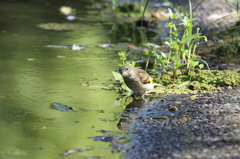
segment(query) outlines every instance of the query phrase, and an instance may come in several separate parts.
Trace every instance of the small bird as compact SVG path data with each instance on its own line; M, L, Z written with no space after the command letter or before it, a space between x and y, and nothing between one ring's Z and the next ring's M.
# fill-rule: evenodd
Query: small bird
M154 84L152 79L147 72L143 70L138 68L134 68L128 65L125 65L121 67L120 66L119 71L123 78L126 85L132 90L134 95L141 95L143 98L145 94L146 93L152 89L154 89L155 84Z

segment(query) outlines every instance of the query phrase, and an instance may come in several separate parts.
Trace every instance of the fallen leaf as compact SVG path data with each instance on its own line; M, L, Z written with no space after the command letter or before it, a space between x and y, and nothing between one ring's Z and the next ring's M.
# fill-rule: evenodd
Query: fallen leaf
M84 149L78 149L68 150L64 153L60 154L63 156L66 156L72 153L75 153L85 151L91 150L93 149L86 148Z

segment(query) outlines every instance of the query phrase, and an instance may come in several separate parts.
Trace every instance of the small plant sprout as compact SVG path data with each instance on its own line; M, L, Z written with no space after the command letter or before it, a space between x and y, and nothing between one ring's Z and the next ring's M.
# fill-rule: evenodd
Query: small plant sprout
M122 62L122 64L117 64L120 66L126 65L125 64L127 57L127 53L124 51L118 53L119 57Z

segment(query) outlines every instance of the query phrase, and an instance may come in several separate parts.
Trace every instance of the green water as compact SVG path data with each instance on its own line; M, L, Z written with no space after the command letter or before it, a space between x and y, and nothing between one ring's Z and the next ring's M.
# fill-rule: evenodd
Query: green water
M91 25L84 21L85 26L81 29L70 31L60 31L46 30L36 27L37 24L53 22L67 22L63 16L59 14L58 8L64 5L74 6L76 8L91 5L93 2L86 4L80 1L71 1L71 3L66 1L29 1L0 1L0 8L0 110L1 114L0 119L1 130L0 131L0 158L29 159L48 159L63 158L60 154L72 149L92 148L93 150L71 154L64 158L96 157L113 159L120 158L121 153L111 153L111 142L106 142L94 141L88 137L107 135L97 132L99 130L106 130L122 133L117 128L117 122L115 113L119 113L123 112L122 107L111 107L112 104L119 95L113 91L103 90L104 84L113 78L111 71L118 69L117 62L118 57L117 52L121 50L95 47L88 47L84 50L74 51L69 48L60 48L44 47L47 45L70 45L74 44L85 45L100 45L110 41L106 33L109 27L91 19ZM49 108L54 101L71 107L75 110L87 109L91 111L63 112ZM83 10L77 13L84 17L88 12ZM80 85L90 81L90 87Z

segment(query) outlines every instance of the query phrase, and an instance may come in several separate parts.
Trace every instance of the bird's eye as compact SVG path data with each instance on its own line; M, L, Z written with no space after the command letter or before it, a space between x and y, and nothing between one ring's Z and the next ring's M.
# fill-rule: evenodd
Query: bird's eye
M128 69L129 68L125 69L128 70Z

